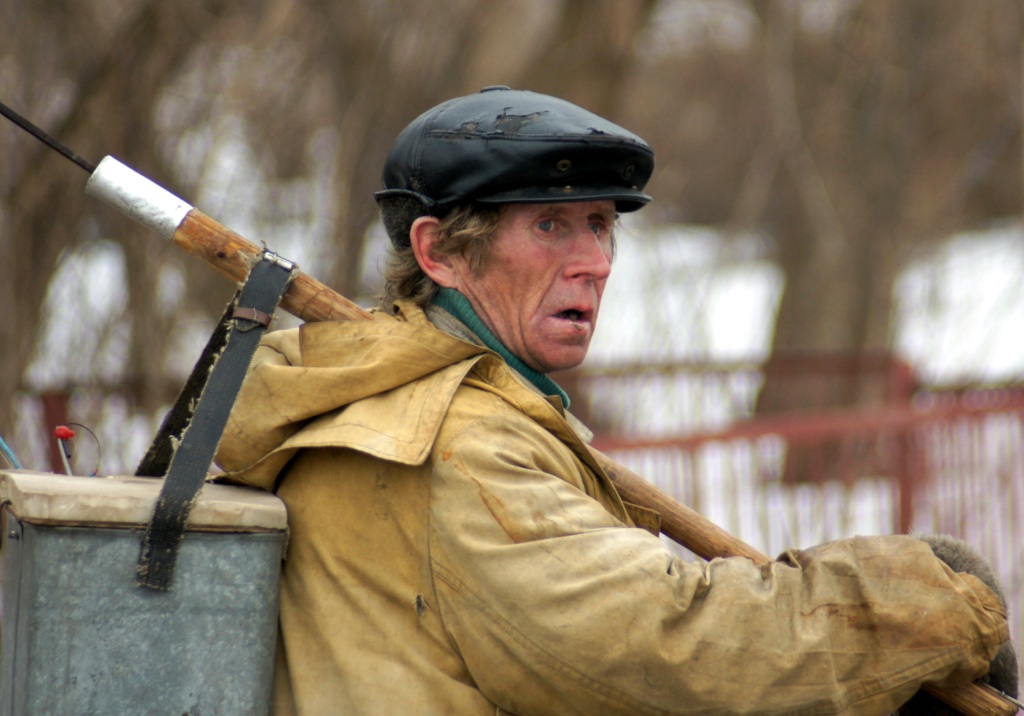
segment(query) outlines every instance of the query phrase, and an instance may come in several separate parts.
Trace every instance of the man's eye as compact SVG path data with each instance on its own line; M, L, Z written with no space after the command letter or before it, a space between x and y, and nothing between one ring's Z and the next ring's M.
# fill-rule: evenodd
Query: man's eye
M538 229L543 232L552 232L555 228L555 221L552 219L545 219L538 221L537 226Z
M605 229L604 224L599 222L595 222L590 224L589 225L591 230L596 236L600 236L604 233Z

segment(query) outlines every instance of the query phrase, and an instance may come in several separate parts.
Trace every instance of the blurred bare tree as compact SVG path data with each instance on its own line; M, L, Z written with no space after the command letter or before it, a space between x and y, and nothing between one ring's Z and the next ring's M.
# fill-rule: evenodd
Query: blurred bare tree
M916 246L1021 210L1021 9L1013 0L838 0L831 2L772 0L499 0L483 3L472 0L259 0L247 4L217 0L10 1L0 6L0 98L89 158L114 155L259 243L264 241L345 294L359 295L364 236L377 215L371 198L389 142L409 119L442 99L495 83L559 94L608 116L647 137L659 153L648 223L690 222L718 226L725 236L757 234L788 279L777 327L776 347L861 351L888 345L893 278ZM0 130L0 435L13 433L18 395L46 389L117 394L139 413L151 414L171 399L188 364L178 359L185 330L210 329L231 288L82 194L85 175L9 125ZM59 305L57 320L44 309L55 271L99 245L112 247L126 267L123 307L97 326L72 305ZM108 337L95 351L120 351L114 361L95 352L71 352L65 365L28 379L44 345L44 328L64 321Z
M752 0L748 3L726 3L712 32L690 41L690 48L656 58L628 105L630 113L645 107L648 115L638 120L660 152L661 169L655 189L661 209L671 220L716 225L732 233L762 235L787 279L773 340L776 353L811 350L868 353L890 347L894 279L914 253L963 229L1021 214L1022 5L998 0L964 3L953 0L881 0L824 3ZM851 405L880 400L878 392L856 380L835 386L828 399L835 405ZM794 403L791 390L774 390L769 376L759 407L767 412L812 407Z
M561 92L580 101L591 100L612 111L622 82L594 82L601 71L620 76L633 57L634 36L644 28L654 3L551 3L535 0L418 2L395 0L348 2L269 0L242 5L211 0L192 0L176 4L116 0L85 5L53 1L7 4L0 12L0 91L4 100L88 158L112 154L257 241L285 244L304 269L348 295L358 294L364 235L377 216L371 196L390 142L406 122L441 99L499 83L524 86L539 78L555 78L551 88L580 86L581 92ZM8 125L0 129L0 273L5 318L0 332L0 435L12 432L16 395L22 390L99 391L127 397L133 409L145 413L167 404L180 384L182 367L169 370L167 356L178 348L184 326L201 314L209 327L231 292L218 278L150 241L146 232L83 197L81 173ZM103 240L116 242L127 270L124 308L106 320L129 326L114 377L87 369L97 355L69 354L70 363L27 386L25 373L40 348L44 303L56 268ZM61 320L82 323L95 317L76 315L74 306L60 306ZM168 271L186 283L168 306ZM87 330L109 334L111 326L95 324Z

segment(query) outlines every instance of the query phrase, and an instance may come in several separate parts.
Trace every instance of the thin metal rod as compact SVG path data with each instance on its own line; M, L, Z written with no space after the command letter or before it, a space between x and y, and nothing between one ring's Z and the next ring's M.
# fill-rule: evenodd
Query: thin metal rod
M0 101L0 113L17 125L37 138L91 174L95 171L96 165L87 160L13 110L4 103Z
M15 454L0 435L0 452L7 460L13 469L23 469Z

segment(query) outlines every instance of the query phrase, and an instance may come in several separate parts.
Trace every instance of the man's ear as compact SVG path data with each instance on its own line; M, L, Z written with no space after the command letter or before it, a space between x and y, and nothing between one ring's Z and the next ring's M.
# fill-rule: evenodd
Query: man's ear
M410 243L416 259L425 274L441 287L452 288L457 287L457 273L452 256L442 254L434 249L441 237L437 230L441 222L437 217L429 216L421 216L414 221L410 229Z

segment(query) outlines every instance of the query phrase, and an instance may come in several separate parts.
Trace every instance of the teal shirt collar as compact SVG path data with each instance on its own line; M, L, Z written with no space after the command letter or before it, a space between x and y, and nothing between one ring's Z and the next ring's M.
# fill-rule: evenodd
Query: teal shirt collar
M570 402L569 396L560 386L547 376L534 370L513 354L493 335L476 313L468 299L456 290L449 288L439 288L432 300L434 304L447 311L464 324L490 349L502 357L507 363L546 395L558 395L563 402L564 407L568 409Z

